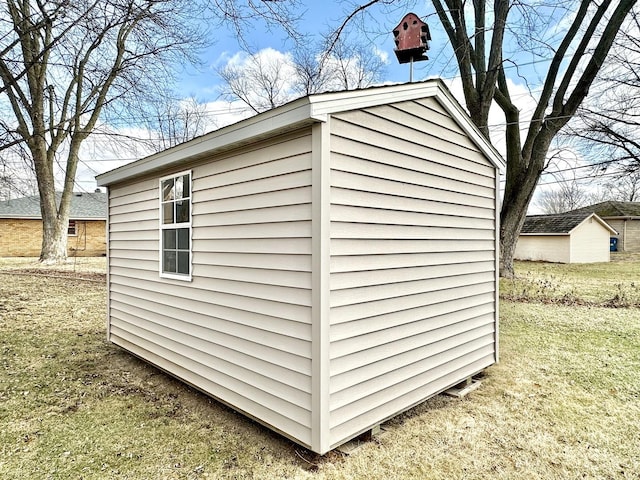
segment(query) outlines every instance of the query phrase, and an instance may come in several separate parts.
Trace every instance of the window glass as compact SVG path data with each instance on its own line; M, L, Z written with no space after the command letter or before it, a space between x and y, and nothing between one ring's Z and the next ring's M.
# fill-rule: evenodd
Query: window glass
M161 226L161 252L162 274L176 275L176 278L190 278L191 246L190 232L191 220L191 186L190 173L182 173L171 177L160 179L161 195L162 199L160 208L162 221Z

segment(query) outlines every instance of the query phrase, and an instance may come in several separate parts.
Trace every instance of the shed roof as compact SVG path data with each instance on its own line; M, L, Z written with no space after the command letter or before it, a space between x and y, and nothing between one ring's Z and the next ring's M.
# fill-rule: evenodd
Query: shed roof
M579 212L583 212L583 211L596 213L600 218L623 217L640 217L640 202L605 201L581 208L567 213Z
M527 216L521 231L521 235L568 235L580 225L588 219L592 217L606 228L612 233L618 233L597 215L591 212L567 212L569 213L546 215L539 215Z
M97 192L88 193L86 192L75 192L71 200L70 219L80 220L84 219L89 220L95 220L106 219L107 213L107 197L105 193ZM14 218L37 219L41 219L40 202L39 195L18 198L4 201L0 201L0 218ZM56 192L56 201L59 206L61 196L61 192Z
M363 89L310 95L196 138L192 140L97 176L99 186L105 186L178 165L186 161L194 160L219 153L315 123L327 121L329 115L339 112L423 98L435 97L468 136L498 169L504 170L505 162L498 152L484 137L472 122L467 114L442 81L435 78L428 81L371 87Z

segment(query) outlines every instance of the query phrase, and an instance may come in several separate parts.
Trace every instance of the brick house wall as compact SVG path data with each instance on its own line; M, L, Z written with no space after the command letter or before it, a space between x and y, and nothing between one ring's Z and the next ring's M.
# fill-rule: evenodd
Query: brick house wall
M42 243L42 222L38 219L0 219L0 257L40 257ZM105 220L77 220L76 225L76 235L68 236L68 256L106 256L106 249Z

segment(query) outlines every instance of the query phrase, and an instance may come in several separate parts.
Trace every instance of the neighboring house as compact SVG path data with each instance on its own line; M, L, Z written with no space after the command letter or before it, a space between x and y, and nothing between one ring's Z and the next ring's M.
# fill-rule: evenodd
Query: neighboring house
M0 257L36 257L40 256L42 244L42 220L38 195L0 201ZM104 256L106 252L106 223L107 201L106 194L97 192L93 193L76 192L72 196L68 234L68 256ZM56 196L59 204L60 193Z
M544 261L562 263L581 263L608 262L610 258L610 236L615 235L616 231L597 215L589 212L527 216L519 237L514 258L520 260Z
M640 202L631 202L605 201L573 211L574 212L591 212L595 213L618 232L611 236L616 239L613 243L612 247L615 251L634 252L640 252Z
M499 172L505 163L472 123L442 82L431 81L308 96L99 176L98 184L109 188L108 339L319 454L323 453L494 364L498 357L498 258Z

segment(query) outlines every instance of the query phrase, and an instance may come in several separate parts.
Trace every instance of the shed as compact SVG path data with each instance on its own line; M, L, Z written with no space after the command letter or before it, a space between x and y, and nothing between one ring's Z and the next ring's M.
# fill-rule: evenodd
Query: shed
M38 257L41 252L42 244L43 226L40 208L40 197L35 195L0 201L0 256L9 257ZM72 256L104 256L106 252L106 242L105 229L107 210L107 198L105 193L97 192L74 192L71 201L67 243L67 255ZM56 192L56 198L58 206L61 198L61 192Z
M499 171L504 161L488 144L441 81L430 81L308 96L98 176L99 185L108 186L108 339L142 358L312 450L322 454L494 364L498 358L498 254Z
M563 263L583 263L608 262L610 258L610 235L618 233L596 214L587 212L577 212L560 214L527 216L520 234L516 248L514 258L521 260L527 260Z
M617 239L615 245L615 250L625 252L640 252L640 202L606 201L591 205L568 213L579 212L584 212L595 213L609 225L618 232L611 237Z

